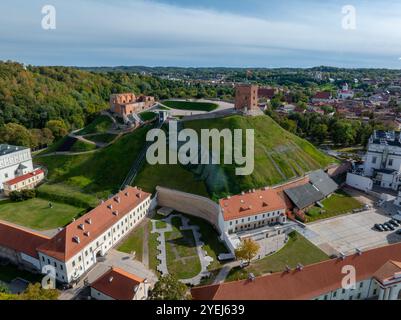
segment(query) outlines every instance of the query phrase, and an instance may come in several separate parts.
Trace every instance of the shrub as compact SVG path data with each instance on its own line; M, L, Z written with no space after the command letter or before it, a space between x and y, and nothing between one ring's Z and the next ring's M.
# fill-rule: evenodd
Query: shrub
M28 189L20 191L15 191L11 192L9 196L11 201L16 202L20 202L35 198L37 195L36 190L32 189Z

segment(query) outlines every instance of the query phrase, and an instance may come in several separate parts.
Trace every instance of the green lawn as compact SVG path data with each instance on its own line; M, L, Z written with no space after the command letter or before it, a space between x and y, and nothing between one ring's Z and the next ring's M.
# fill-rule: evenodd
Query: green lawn
M83 135L95 133L103 133L107 132L110 128L112 124L112 120L107 116L102 115L97 117L94 121L84 128L78 132L77 131L77 135Z
M160 251L156 248L159 244L158 240L157 239L159 235L158 233L151 233L152 227L152 223L150 220L148 223L148 229L149 235L148 242L149 262L149 268L157 273L158 273L157 268L159 264L157 257L160 253Z
M174 165L153 165L145 164L135 180L134 184L141 187L145 191L153 193L155 190L156 186L166 187L199 195L209 197L206 187L203 181L197 180L195 176L191 171L187 170L182 166L178 164Z
M0 281L2 281L6 283L8 283L17 278L21 278L25 280L33 283L40 282L43 276L39 275L33 274L27 271L21 270L18 269L18 267L11 264L8 265L4 266L0 265Z
M99 198L103 198L115 193L119 188L127 174L138 154L144 145L146 133L150 127L147 126L136 130L132 133L125 135L110 146L89 154L42 157L35 158L35 163L43 165L49 170L48 178L51 184L65 185L85 194L92 194Z
M339 190L328 198L322 201L321 202L324 208L322 208L315 206L309 210L307 214L308 218L308 222L329 218L335 216L352 212L352 210L362 208L364 205L354 198L344 192Z
M284 248L272 255L260 260L251 263L249 267L243 269L239 268L236 268L231 271L225 281L232 281L244 279L248 277L249 273L253 273L257 276L265 274L283 271L287 265L294 269L298 263L300 263L306 266L307 265L316 263L330 259L325 253L315 246L301 235L298 233L294 232L290 234L290 239Z
M91 151L96 149L96 145L85 142L78 140L77 140L70 149L71 152L82 152Z
M183 101L176 101L170 100L168 101L164 101L163 104L170 108L183 110L204 111L210 112L218 108L218 104L214 103L201 102Z
M0 220L5 220L20 225L39 230L47 230L62 227L71 222L73 218L78 216L86 211L85 209L76 207L62 203L53 202L53 208L49 208L49 201L39 198L35 198L22 202L0 201Z
M169 273L174 275L179 279L187 279L196 276L201 270L200 261L197 252L194 237L192 231L185 231L179 230L181 223L181 218L176 217L172 219L173 228L172 232L165 233L166 240L166 244L167 266Z
M92 141L96 143L109 143L113 141L117 136L118 135L113 134L106 133L102 134L99 134L91 136L85 136L85 139Z
M145 112L143 112L139 114L139 118L140 117L142 121L149 121L153 120L157 118L157 114L153 112L149 111Z
M143 249L143 239L145 230L145 225L141 225L132 232L131 233L123 242L117 249L119 251L130 254L130 253L135 252L136 253L135 257L137 261L142 261Z

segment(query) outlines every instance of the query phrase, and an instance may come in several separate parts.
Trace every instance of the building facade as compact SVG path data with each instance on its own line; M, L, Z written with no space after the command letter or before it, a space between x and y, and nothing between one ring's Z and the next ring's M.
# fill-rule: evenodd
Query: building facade
M122 117L128 117L136 113L149 109L155 102L155 98L148 96L141 96L137 97L132 93L125 93L121 94L115 94L111 95L110 100L110 110L116 113Z
M389 131L374 131L373 135L370 137L365 158L363 172L364 176L371 177L375 185L378 185L384 188L389 188L395 190L399 190L401 183L401 178L400 174L401 170L401 138L399 132Z
M9 196L11 192L24 190L27 189L33 189L44 179L45 175L43 170L41 169L37 169L30 173L25 174L23 175L7 181L3 183L4 189L4 195Z
M0 192L2 192L4 188L4 182L11 180L17 177L28 173L33 171L33 166L31 154L31 150L28 148L3 144L0 144Z
M41 269L46 266L54 266L56 279L60 282L67 283L76 281L96 264L98 258L103 256L130 232L137 225L141 222L148 212L151 202L151 194L146 193L137 188L127 187L125 190L120 192L112 198L106 201L85 215L71 223L52 238L41 246L37 248Z
M256 258L261 258L281 248L286 243L288 234L291 228L286 225L287 221L286 212L286 203L278 194L275 190L267 188L257 190L252 190L238 195L225 198L219 201L220 209L218 221L218 225L221 232L221 238L233 254L243 240L250 239L260 242L260 251Z

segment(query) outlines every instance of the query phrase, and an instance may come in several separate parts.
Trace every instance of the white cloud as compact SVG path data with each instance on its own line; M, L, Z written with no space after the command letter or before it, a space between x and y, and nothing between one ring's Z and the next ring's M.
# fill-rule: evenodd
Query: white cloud
M12 43L15 47L45 51L65 50L66 53L77 54L81 51L100 54L101 49L104 55L117 55L137 57L150 54L156 60L158 55L162 58L182 57L188 59L188 55L200 56L205 55L217 56L246 54L255 55L268 55L277 51L300 50L334 53L391 56L398 55L401 49L401 6L392 2L390 7L380 7L380 11L367 6L357 6L357 30L342 30L341 25L341 6L320 6L293 13L287 16L262 19L237 14L201 9L190 9L148 1L120 2L111 2L107 3L88 0L52 1L57 10L57 31L45 31L40 28L40 1L33 0L27 5L25 1L15 0L10 5L10 9L0 12L0 52ZM23 16L10 14L13 10ZM397 9L400 14L399 18L395 13Z

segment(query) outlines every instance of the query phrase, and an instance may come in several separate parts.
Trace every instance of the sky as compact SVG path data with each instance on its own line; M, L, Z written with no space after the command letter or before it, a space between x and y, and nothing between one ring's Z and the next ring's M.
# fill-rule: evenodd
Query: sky
M102 66L140 65L151 66L212 67L312 67L321 65L343 67L401 68L401 0L326 0L121 0L0 0L0 60L12 60L35 65ZM55 29L43 29L41 20L48 17L41 10L46 4L55 7Z

